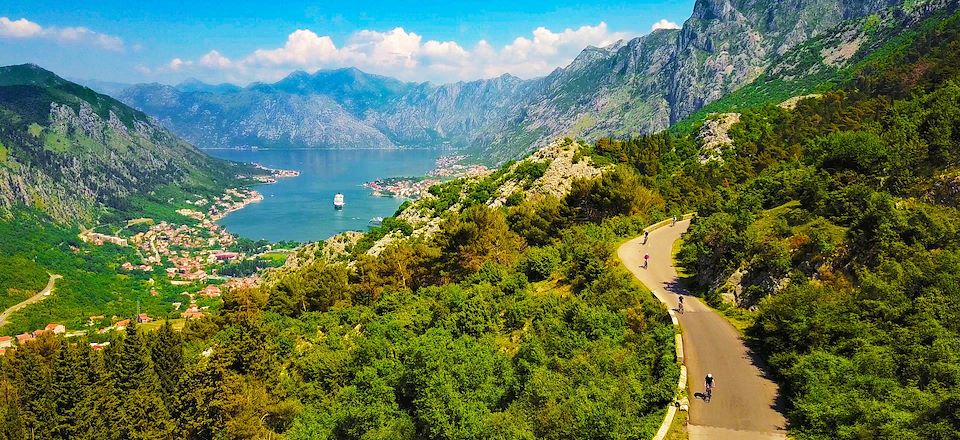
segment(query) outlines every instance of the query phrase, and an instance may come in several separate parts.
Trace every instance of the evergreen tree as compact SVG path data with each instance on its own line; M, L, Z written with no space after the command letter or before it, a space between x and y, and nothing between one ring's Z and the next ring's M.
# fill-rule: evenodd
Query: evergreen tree
M170 324L167 320L162 327L154 334L151 340L151 356L160 385L161 390L169 409L173 407L173 399L168 398L177 392L177 387L184 369L182 337L174 331Z
M114 371L118 391L122 394L118 423L115 430L120 437L126 439L155 439L170 438L172 429L172 423L161 393L161 387L145 342L133 324L127 328L126 335L118 351L118 361Z
M23 411L24 424L29 435L38 438L52 438L56 424L50 422L56 420L56 405L52 393L50 364L41 353L42 349L50 347L42 341L35 341L16 350L13 362L17 373L13 379L19 386L20 407Z
M56 434L59 438L68 439L76 438L80 433L80 423L85 417L83 404L85 400L84 396L88 392L89 366L87 354L90 350L85 346L64 344L56 357L53 368L52 383L53 396L56 408Z
M2 406L2 422L0 422L0 439L5 440L10 440L26 438L26 431L19 404L16 387L7 378L0 379L0 406Z
M117 439L115 427L118 423L120 412L120 395L117 390L115 377L107 367L107 355L113 356L112 350L105 355L100 352L88 352L89 371L88 378L91 384L90 391L85 395L85 399L81 405L86 412L84 418L81 422L81 435L77 438L88 439Z

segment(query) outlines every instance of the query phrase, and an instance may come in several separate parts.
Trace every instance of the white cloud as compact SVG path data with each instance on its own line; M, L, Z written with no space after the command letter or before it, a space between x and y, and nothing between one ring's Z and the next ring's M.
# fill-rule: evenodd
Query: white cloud
M430 80L440 82L476 79L510 73L524 77L546 75L556 68L567 64L588 45L604 46L629 36L621 32L611 32L603 21L596 25L588 25L556 32L544 27L535 28L530 35L515 38L509 43L497 49L483 39L469 49L454 41L425 40L422 36L399 27L388 31L362 30L355 33L339 48L331 37L319 35L308 29L299 29L289 34L282 47L258 49L246 55L230 59L214 49L198 58L191 68L191 74L216 81L223 80L239 82L276 80L296 69L311 71L325 68L356 67L369 72L393 76L407 80ZM176 69L172 60L168 65L167 70L176 70L191 66L190 61L177 58Z
M43 30L41 26L24 18L16 20L11 20L7 17L0 17L0 37L13 38L30 38L38 36L42 33Z
M199 64L202 66L211 68L224 69L229 67L232 65L232 61L215 50L212 50L199 59Z
M12 20L7 17L0 17L0 39L4 38L21 39L42 38L65 43L77 43L94 45L103 49L114 51L124 51L124 43L122 39L116 36L97 32L84 27L44 27L25 18L21 18L17 20Z
M663 29L680 29L680 27L677 23L669 21L664 18L653 24L650 31L655 31Z
M177 71L184 67L184 66L188 66L192 65L192 61L185 61L180 58L173 58L168 64L169 70Z

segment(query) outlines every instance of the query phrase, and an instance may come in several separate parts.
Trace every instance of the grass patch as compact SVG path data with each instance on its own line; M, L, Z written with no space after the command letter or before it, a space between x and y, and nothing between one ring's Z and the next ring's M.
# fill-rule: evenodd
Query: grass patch
M266 252L259 255L259 259L268 260L278 264L283 264L287 259L292 252L292 251L276 250L274 251Z
M752 326L758 314L759 313L724 303L721 308L716 309L719 314L728 320L738 331L742 335L745 333L746 329Z
M689 417L689 411L680 411L678 410L665 439L668 440L687 440L689 436L687 429L687 424Z
M566 298L572 296L572 286L556 274L548 279L543 281L532 283L530 286L530 295L535 297L548 296L554 296L562 298Z
M180 318L176 319L164 320L157 320L142 324L138 324L138 328L147 331L153 331L157 330L163 326L165 322L169 321L171 325L174 330L179 331L183 329L187 320Z

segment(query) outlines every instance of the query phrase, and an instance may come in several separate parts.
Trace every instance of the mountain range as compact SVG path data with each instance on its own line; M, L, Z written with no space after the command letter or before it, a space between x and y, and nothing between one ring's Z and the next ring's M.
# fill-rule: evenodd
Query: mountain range
M679 30L658 30L647 35L603 47L586 47L572 63L541 78L523 80L512 75L451 84L410 83L349 68L309 73L298 71L273 84L255 83L243 88L227 84L212 86L194 80L179 85L141 84L124 89L117 98L151 115L201 148L242 146L333 148L391 148L399 146L448 146L471 151L491 163L516 158L562 135L592 139L602 135L625 136L659 131L762 76L772 64L803 42L835 32L840 24L894 8L898 15L925 14L951 3L943 0L900 2L896 0L799 0L773 3L754 0L696 0L692 15Z
M146 196L168 185L188 190L206 187L213 189L232 183L239 172L249 167L216 159L203 153L146 115L112 98L64 79L35 65L0 66L0 210L5 214L19 207L31 207L43 212L58 221L91 220L99 214L101 208L127 209L134 195Z

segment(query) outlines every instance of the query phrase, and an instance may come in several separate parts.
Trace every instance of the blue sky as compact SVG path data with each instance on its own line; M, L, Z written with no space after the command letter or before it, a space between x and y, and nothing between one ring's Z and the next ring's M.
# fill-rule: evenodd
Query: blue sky
M694 0L536 1L331 1L235 2L103 0L92 2L36 0L4 0L0 6L0 65L34 62L67 77L126 82L155 81L173 83L192 77L211 82L227 81L244 84L253 81L272 81L292 71L350 66L407 80L443 82L494 76L507 72L523 77L539 76L569 62L586 44L599 45L648 33L659 22L658 28L680 26L692 10Z

